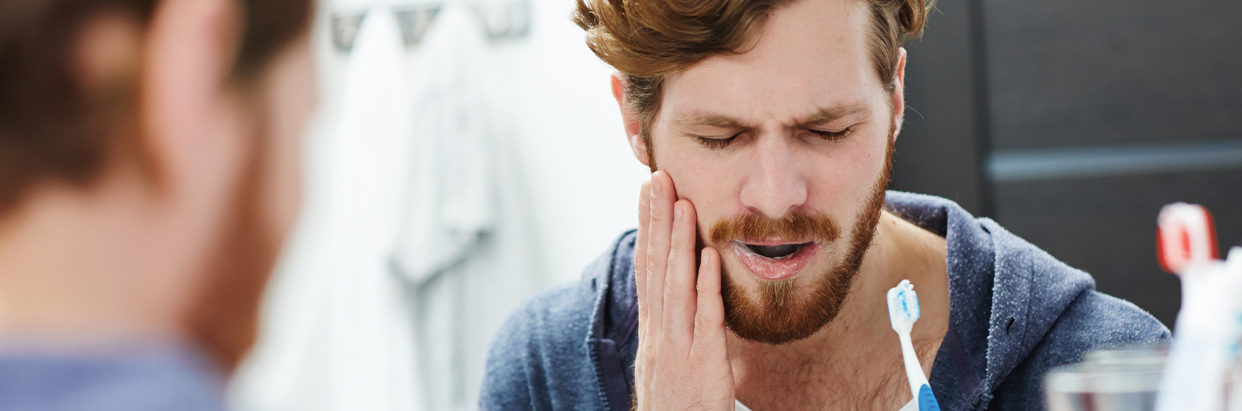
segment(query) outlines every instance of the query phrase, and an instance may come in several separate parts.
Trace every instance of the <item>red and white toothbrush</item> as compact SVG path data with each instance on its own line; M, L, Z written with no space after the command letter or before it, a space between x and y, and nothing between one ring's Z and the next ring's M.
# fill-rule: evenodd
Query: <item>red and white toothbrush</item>
M1158 217L1157 253L1162 268L1179 276L1182 284L1182 308L1178 315L1173 343L1157 399L1157 411L1192 410L1223 410L1225 401L1225 377L1237 362L1242 331L1242 248L1232 248L1226 261L1219 260L1214 223L1209 211L1204 206L1180 203L1164 206ZM1230 408L1242 406L1242 402L1235 398Z

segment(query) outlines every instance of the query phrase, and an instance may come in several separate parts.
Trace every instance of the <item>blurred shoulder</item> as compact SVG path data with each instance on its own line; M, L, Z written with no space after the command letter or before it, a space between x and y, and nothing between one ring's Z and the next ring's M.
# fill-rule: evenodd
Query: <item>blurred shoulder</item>
M223 410L223 379L210 364L195 351L178 347L128 347L105 354L58 354L7 352L0 355L0 410L29 411L81 410L120 411L168 410L207 411Z

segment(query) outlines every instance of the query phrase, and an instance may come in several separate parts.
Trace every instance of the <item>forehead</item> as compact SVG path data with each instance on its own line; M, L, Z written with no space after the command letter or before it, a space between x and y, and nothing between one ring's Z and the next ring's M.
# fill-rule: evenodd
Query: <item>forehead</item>
M712 56L695 65L667 77L664 86L661 117L701 114L705 112L722 114L748 121L791 121L797 117L811 114L819 109L867 101L883 89L873 68L867 46L868 10L863 0L800 0L774 12L761 29L753 48L744 53Z

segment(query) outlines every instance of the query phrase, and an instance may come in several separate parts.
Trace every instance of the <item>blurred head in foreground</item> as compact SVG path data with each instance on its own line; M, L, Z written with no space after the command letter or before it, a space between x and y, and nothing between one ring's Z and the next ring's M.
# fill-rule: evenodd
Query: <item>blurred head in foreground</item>
M191 342L225 369L233 368L255 339L258 301L269 272L294 219L300 198L300 142L303 126L314 105L313 71L307 36L311 7L309 0L26 0L0 2L0 338L6 342L75 348L158 341Z

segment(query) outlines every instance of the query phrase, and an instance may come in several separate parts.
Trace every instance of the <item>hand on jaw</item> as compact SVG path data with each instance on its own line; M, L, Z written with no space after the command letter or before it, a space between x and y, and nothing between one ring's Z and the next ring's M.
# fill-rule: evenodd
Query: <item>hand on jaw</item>
M666 172L658 171L642 186L639 209L639 227L634 263L639 309L639 347L635 368L637 410L733 410L735 401L733 377L726 346L726 330L721 289L721 261L716 249L703 248L701 263L696 265L696 212L689 200L678 200L672 179Z

